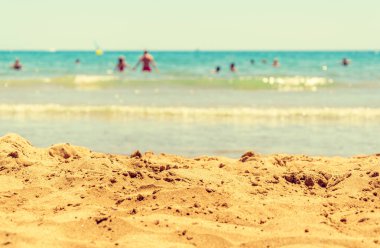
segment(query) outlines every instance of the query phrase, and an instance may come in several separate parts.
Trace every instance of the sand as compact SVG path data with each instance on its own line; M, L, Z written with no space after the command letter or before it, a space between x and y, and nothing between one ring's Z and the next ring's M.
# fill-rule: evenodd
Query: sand
M238 159L215 157L186 158L174 155L137 152L129 156L95 153L86 148L65 144L54 145L45 149L33 147L26 139L14 134L10 134L0 138L0 247L219 247L380 247L380 155L360 156L350 158L276 154L272 155L260 155L250 151Z

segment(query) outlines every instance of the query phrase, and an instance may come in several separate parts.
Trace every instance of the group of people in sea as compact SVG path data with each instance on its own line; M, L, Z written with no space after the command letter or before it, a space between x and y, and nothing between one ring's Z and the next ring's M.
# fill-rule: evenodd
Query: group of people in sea
M235 63L231 63L229 67L230 72L234 73L237 72L236 64ZM275 67L279 67L280 65L279 61L276 57L273 61L272 66ZM221 66L216 66L216 68L211 72L215 74L216 74L220 72L221 70ZM266 59L262 59L261 62L264 64L268 63ZM255 60L253 59L250 60L251 65L253 65L255 64Z
M147 51L145 50L143 54L140 58L137 63L132 69L132 70L136 70L136 69L141 63L142 67L142 71L145 72L151 72L152 70L152 66L157 72L158 70L158 69L153 56ZM125 58L122 56L121 56L118 58L118 62L116 66L116 70L120 72L123 72L125 69L129 67L129 66L126 62Z
M150 72L152 71L152 67L157 71L159 70L158 69L155 61L153 56L146 50L145 50L142 55L139 59L137 63L132 69L132 70L136 70L137 66L138 68L141 63L142 67L142 72ZM125 57L121 56L118 59L117 64L115 68L116 71L121 72L125 71L130 65L126 63ZM16 59L14 63L11 67L13 69L18 71L22 69L22 65L19 59ZM237 72L236 64L235 63L231 63L229 67L230 72L234 73ZM341 63L344 67L349 65L351 61L347 58L343 58ZM280 67L280 63L278 59L276 57L273 61L272 66L276 68L276 67ZM216 74L220 72L221 70L221 66L216 66L216 68L211 72L215 74ZM251 58L250 62L252 65L255 64L255 60ZM266 64L267 60L262 58L261 63ZM78 64L80 63L80 59L76 59L74 63Z
M157 72L159 70L158 69L153 56L147 51L144 51L143 55L140 57L137 63L132 69L132 70L136 70L141 64L142 66L142 71L145 72L151 72L153 67ZM130 67L126 62L125 58L123 56L119 56L117 64L115 68L116 71L121 72L125 71L128 67ZM16 59L14 63L11 67L13 69L18 71L22 69L22 65L19 59ZM80 59L76 59L75 62L76 64L80 64Z
M273 61L272 66L276 68L281 66L278 58L274 58ZM237 70L235 63L231 63L229 67L230 72L234 73L238 71ZM348 58L343 58L341 62L342 65L344 66L348 66L351 62ZM214 74L218 74L220 71L221 73L221 66L216 66L216 68L211 72ZM262 59L261 62L263 64L267 64L267 60L266 59ZM253 65L255 64L255 60L253 59L250 60L251 65ZM323 68L328 68L325 66L323 66Z

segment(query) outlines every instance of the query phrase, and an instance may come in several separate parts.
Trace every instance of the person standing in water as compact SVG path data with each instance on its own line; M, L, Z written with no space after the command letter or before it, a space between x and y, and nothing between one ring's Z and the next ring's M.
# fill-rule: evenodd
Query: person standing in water
M11 67L12 69L17 70L17 71L22 69L22 66L19 60L20 59L16 59L14 63Z
M279 67L280 65L279 61L276 57L273 61L273 62L272 66L275 67Z
M125 58L122 56L121 55L118 59L118 62L116 66L116 70L120 72L123 72L128 66L129 65L125 62Z
M216 74L217 74L221 71L221 67L220 66L216 66L216 68L215 69L211 71L211 73Z
M343 58L342 61L342 65L344 66L348 66L350 64L350 60L346 58Z
M231 63L230 66L230 71L234 73L238 71L237 70L235 64L236 63Z
M133 69L134 71L140 64L141 62L142 66L142 71L145 72L151 72L152 70L151 66L155 68L156 71L158 71L156 64L153 57L149 52L145 50L142 57L139 60Z

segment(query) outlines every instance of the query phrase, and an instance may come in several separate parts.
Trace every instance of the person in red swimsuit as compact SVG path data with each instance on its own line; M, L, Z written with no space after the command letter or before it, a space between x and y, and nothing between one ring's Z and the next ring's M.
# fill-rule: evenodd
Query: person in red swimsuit
M121 56L118 59L118 64L116 66L116 70L120 72L123 72L128 66L129 65L125 62L125 58Z
M141 62L142 64L142 71L145 72L150 72L152 71L151 66L155 68L158 71L156 64L152 55L149 54L148 51L144 51L144 53L142 57L139 60L133 69L134 71L138 67Z
M19 60L20 59L16 59L14 63L11 67L12 69L17 70L21 70L22 68L22 66Z

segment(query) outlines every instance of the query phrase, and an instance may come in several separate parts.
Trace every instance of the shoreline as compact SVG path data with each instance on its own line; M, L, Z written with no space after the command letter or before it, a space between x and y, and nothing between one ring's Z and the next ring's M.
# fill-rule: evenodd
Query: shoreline
M380 240L380 154L358 156L349 158L339 157L314 157L303 155L261 155L250 152L243 154L240 159L209 156L189 158L173 155L135 152L129 156L93 152L86 148L61 143L47 148L36 148L23 138L15 134L9 134L0 138L0 215L2 222L0 229L1 244L10 247L191 247L321 247L379 247Z

